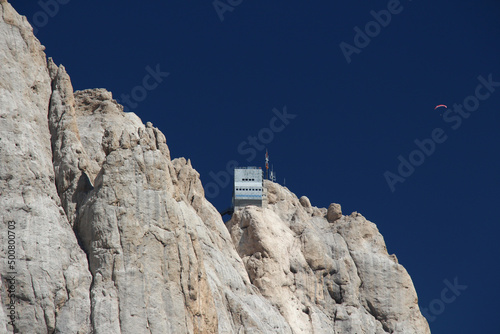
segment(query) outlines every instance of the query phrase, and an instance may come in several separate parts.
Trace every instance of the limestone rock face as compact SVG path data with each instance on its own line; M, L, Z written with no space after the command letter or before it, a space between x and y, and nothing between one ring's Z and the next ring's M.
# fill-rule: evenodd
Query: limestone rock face
M57 67L53 61L49 58L48 67L52 82L52 93L49 107L48 118L48 123L51 136L53 159L53 166L55 174L55 182L62 204L70 223L73 224L76 217L76 213L81 203L93 186L88 176L95 174L95 168L93 173L89 159L80 141L80 136L75 116L75 101L73 93L73 88L70 79L63 66Z
M99 107L92 112L95 117L92 130L102 134L100 140L85 148L101 169L94 182L94 187L80 209L75 225L89 258L89 264L94 280L91 292L93 307L93 325L96 333L183 333L215 332L217 328L217 316L203 263L203 255L199 240L189 222L198 218L194 210L180 198L178 203L174 197L169 167L171 163L169 157L160 150L153 126L147 127L141 124L136 129L127 117L120 118L121 111L113 108L114 104L99 91L95 95L93 102L91 94L87 92L89 102ZM86 119L90 116L85 112L78 112ZM111 120L115 122L108 127L105 123ZM102 113L111 116L107 120Z
M0 333L17 330L21 333L91 333L98 334L139 333L430 333L427 324L420 314L412 282L403 267L387 254L383 240L375 226L358 214L343 217L338 204L328 209L313 207L306 196L299 199L286 188L266 180L269 208L248 207L236 211L226 227L218 211L206 200L200 176L188 158L171 159L165 135L148 121L145 125L134 113L126 113L106 89L92 89L74 92L66 69L48 60L26 19L18 15L5 0L0 0L0 218L0 253L3 260L8 257L9 226L15 226L15 266L8 269L6 260L0 262ZM8 288L15 285L15 310L11 324Z
M75 93L76 117L82 143L92 165L97 166L89 176L94 186L79 210L75 225L85 250L89 255L89 266L95 281L91 289L94 333L232 333L244 328L265 332L269 331L286 332L288 325L276 310L252 286L218 212L205 198L199 175L184 158L171 160L164 135L150 123L144 125L135 114L125 114L112 98L111 94L104 90L89 90Z
M33 35L26 19L19 16L8 3L0 0L0 220L0 239L1 275L3 287L8 286L7 280L14 276L15 298L14 324L20 333L90 333L90 292L91 279L85 254L80 247L63 208L56 188L50 135L47 116L51 95L51 80L43 48ZM12 232L15 248L13 268L7 267L8 243L8 231ZM12 315L5 305L9 302L6 290L2 289L0 295L4 315ZM1 316L0 333L12 332L13 327L7 324L6 317ZM14 222L15 229L8 230L8 221ZM10 275L11 270L17 273Z
M8 3L2 1L0 29L1 85L0 164L2 232L2 257L7 258L7 221L16 221L17 245L17 295L14 327L8 324L10 311L4 307L9 298L2 288L1 331L17 329L23 333L217 333L260 332L291 333L290 327L278 311L252 284L218 212L205 198L199 175L184 158L171 160L165 136L150 123L144 124L134 113L126 113L107 90L98 89L73 92L71 81L64 68L46 60L43 48L32 35L27 21L16 13ZM8 268L2 267L2 286L9 286Z
M332 205L327 212L304 204L304 196L300 200L287 189L269 181L264 181L271 199L267 209L250 206L236 210L228 225L234 243L252 282L280 311L294 333L386 333L415 334L430 333L427 322L420 313L417 303L417 297L411 279L403 267L388 255L385 244L375 225L356 213L350 216L331 218ZM317 211L323 212L323 216L317 215Z

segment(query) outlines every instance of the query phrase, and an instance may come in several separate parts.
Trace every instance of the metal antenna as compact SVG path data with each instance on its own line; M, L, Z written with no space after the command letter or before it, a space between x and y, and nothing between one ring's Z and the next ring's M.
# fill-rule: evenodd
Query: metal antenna
M269 179L269 157L267 149L266 150L265 160L266 172L266 179Z

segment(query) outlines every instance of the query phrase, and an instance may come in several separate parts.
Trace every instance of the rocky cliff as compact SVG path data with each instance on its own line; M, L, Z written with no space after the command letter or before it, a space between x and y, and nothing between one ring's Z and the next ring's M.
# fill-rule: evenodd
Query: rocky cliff
M4 0L0 0L0 216L1 291L0 333L104 333L431 333L418 308L416 294L410 277L394 256L388 256L382 237L374 225L357 213L343 217L337 204L327 209L313 208L306 197L299 199L286 188L267 181L269 204L266 208L248 207L236 211L226 227L217 211L205 198L200 176L185 158L171 159L165 136L150 123L144 124L134 113L126 113L107 90L97 89L74 92L70 79L64 68L47 59L43 47L35 37L29 24Z

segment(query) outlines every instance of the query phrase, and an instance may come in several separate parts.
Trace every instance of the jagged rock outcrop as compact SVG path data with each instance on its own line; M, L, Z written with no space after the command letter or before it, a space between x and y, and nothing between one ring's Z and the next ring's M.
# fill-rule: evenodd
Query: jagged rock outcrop
M0 263L0 332L17 330L21 333L308 333L429 333L427 324L419 312L411 279L394 257L387 254L383 240L375 226L359 215L343 216L338 204L327 209L315 208L305 196L300 199L279 185L267 181L268 208L249 207L237 211L226 227L217 211L205 198L200 176L185 158L171 159L165 136L149 122L145 124L133 113L126 113L104 88L73 92L71 81L64 68L48 60L26 19L17 14L5 0L0 1L0 216L0 253L3 260L8 256L8 221L15 221L16 245L14 326L9 324L11 311L6 306L10 300L6 289L11 282L6 260Z
M384 242L375 225L356 213L338 218L339 205L332 205L328 210L313 208L305 197L298 198L287 189L269 181L264 181L270 198L267 208L249 207L236 210L228 225L234 243L252 282L281 312L295 333L385 333L416 334L429 333L428 325L418 309L416 293L411 280L405 269L397 263L395 256L388 255ZM332 210L336 211L333 219Z
M93 187L81 204L74 225L83 246L89 257L89 265L94 279L91 291L92 309L92 323L95 333L231 333L243 328L266 332L287 328L287 324L265 299L252 287L218 212L205 198L199 175L184 158L171 160L164 135L150 123L144 125L134 113L124 113L108 91L100 89L75 92L74 97L76 123L87 166L98 166L90 169L88 176Z

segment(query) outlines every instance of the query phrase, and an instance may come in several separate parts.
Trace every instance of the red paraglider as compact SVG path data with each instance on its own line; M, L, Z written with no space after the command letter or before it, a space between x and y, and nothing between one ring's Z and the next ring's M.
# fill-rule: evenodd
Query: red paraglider
M437 105L435 108L435 110L438 108L443 107L447 108L447 106L443 104L439 104L441 105Z

